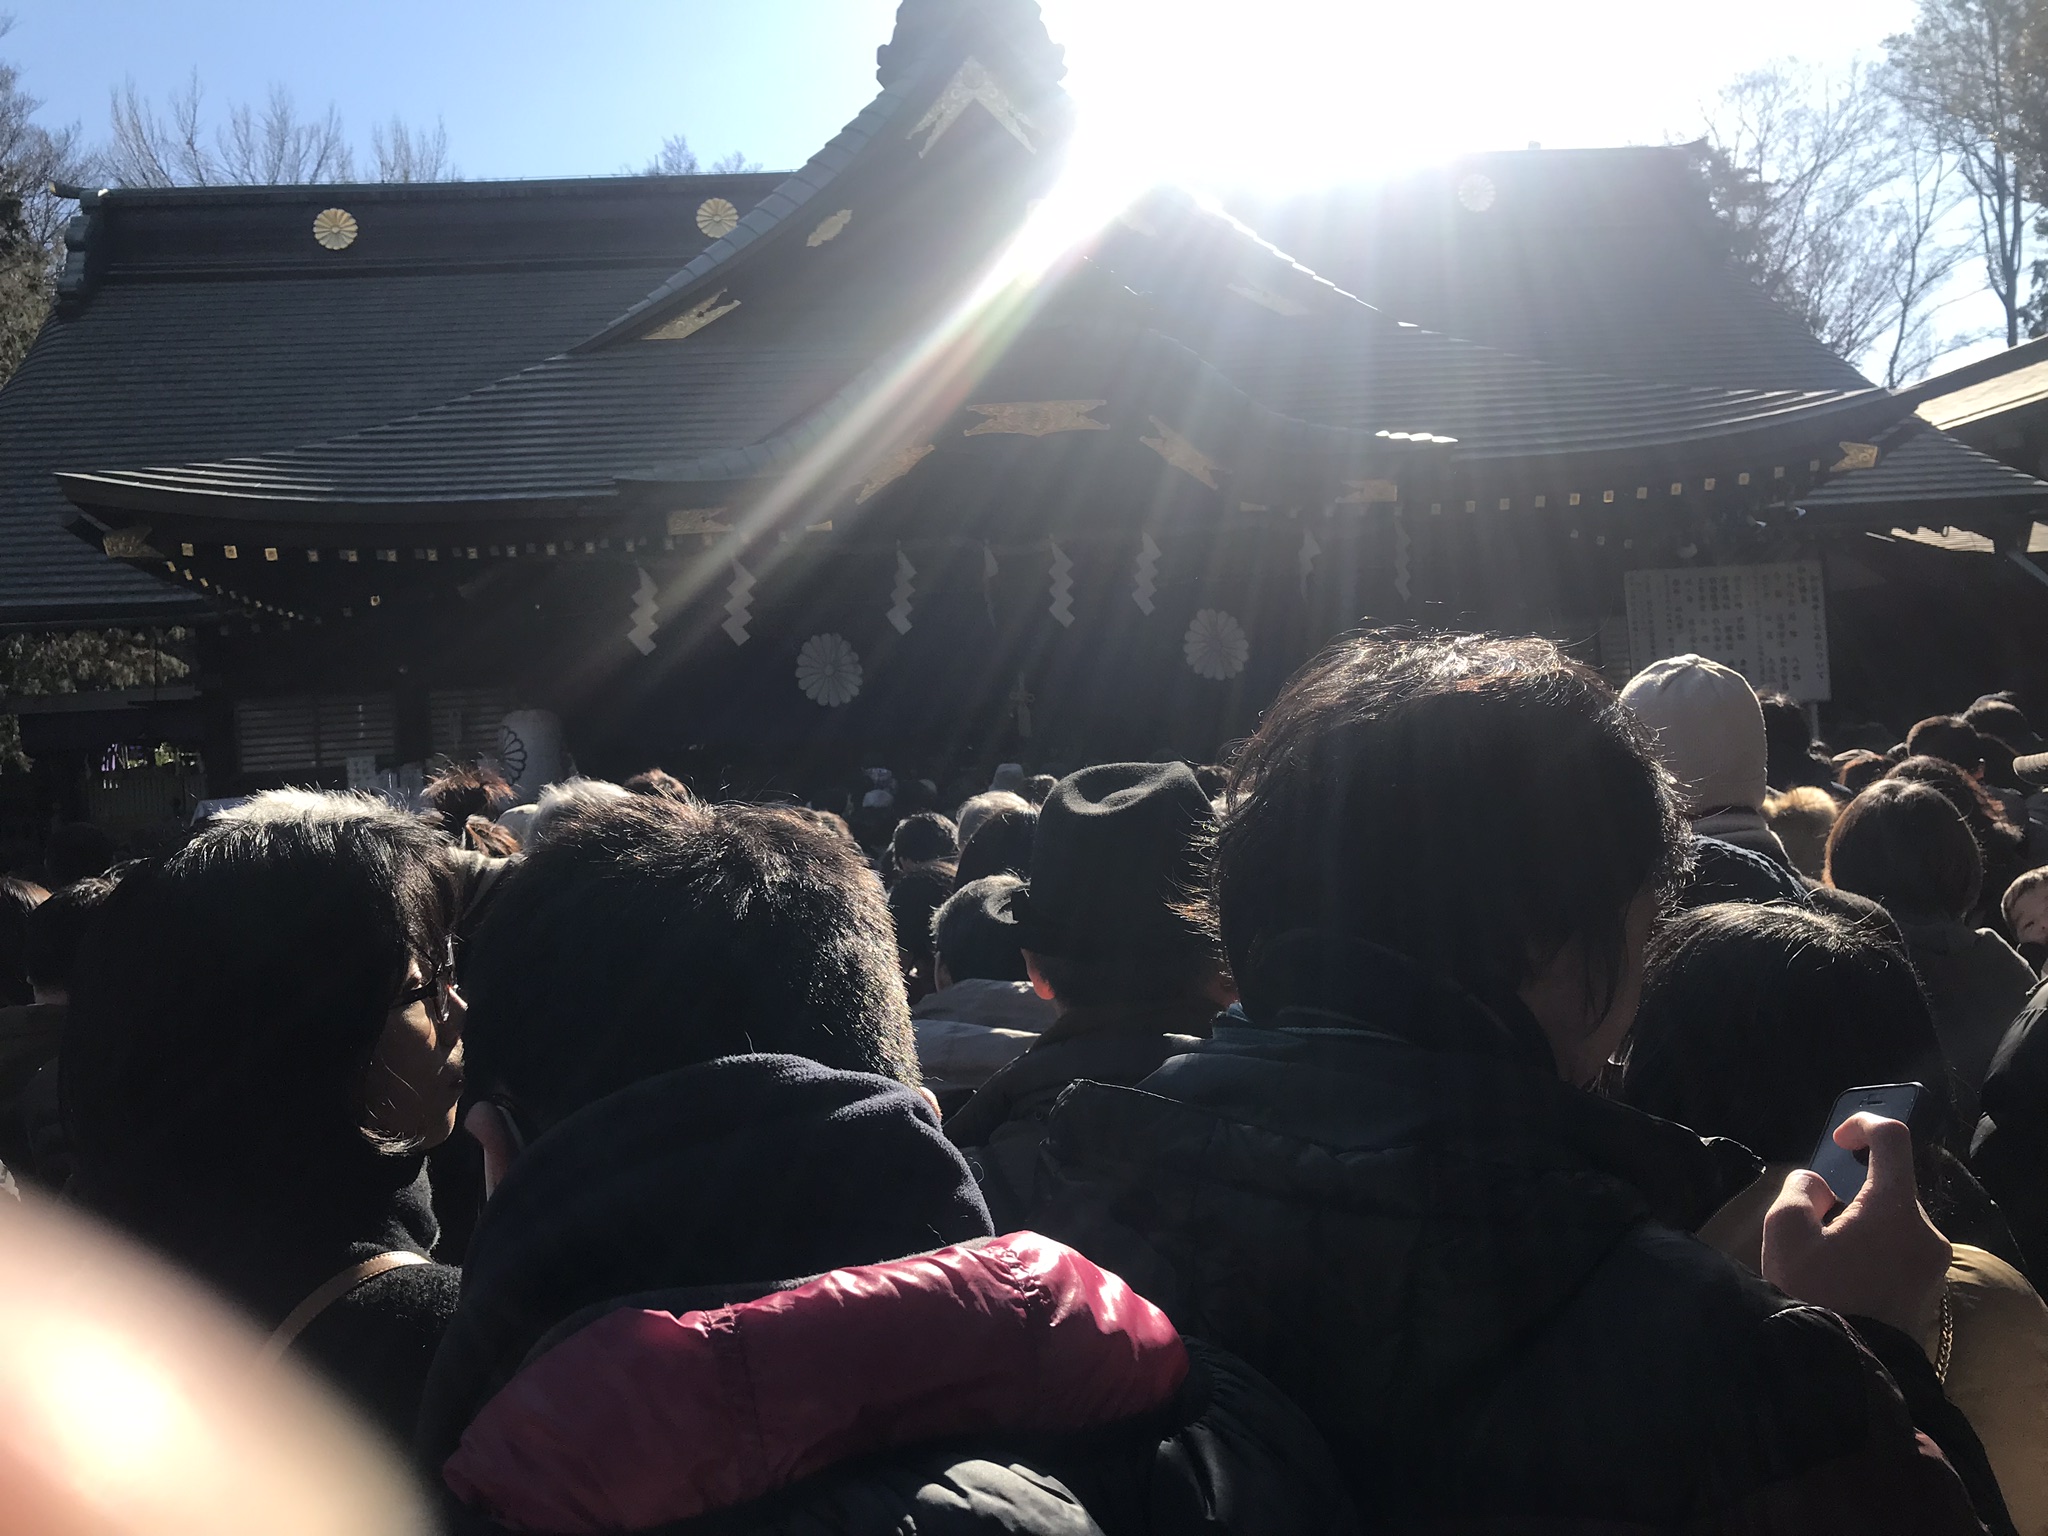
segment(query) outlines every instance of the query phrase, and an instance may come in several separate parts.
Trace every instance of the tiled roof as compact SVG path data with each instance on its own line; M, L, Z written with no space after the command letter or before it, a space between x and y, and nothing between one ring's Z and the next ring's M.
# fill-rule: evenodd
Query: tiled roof
M1915 387L1921 401L1917 413L1925 420L1942 429L1962 429L2048 398L2048 337L2031 341Z
M1744 389L1849 389L1867 383L1734 265L1685 148L1510 151L1470 156L1373 185L1335 190L1242 210L1265 237L1393 318L1569 367L1631 377Z
M103 266L89 295L49 323L0 400L0 622L169 618L193 608L189 597L98 553L62 527L71 509L52 476L60 468L249 454L391 419L473 389L585 337L709 243L695 227L695 209L714 192L738 200L759 193L764 177L352 188L114 192L93 218ZM346 202L360 209L369 262L338 261L309 238L316 211ZM401 210L414 233L405 249L379 239ZM134 227L157 225L145 242Z
M1917 517L1937 525L1970 514L2029 513L2048 509L2048 484L1974 449L1917 418L1910 417L1877 443L1883 453L1878 465L1868 470L1844 472L1801 499L1801 507L1836 518L1852 513L1860 517Z

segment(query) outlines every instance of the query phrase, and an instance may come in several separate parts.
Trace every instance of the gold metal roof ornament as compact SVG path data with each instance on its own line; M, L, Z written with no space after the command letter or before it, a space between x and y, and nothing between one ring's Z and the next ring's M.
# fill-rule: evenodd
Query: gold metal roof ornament
M855 496L855 505L863 505L890 485L908 475L915 467L936 450L936 443L928 443L901 448L876 464L872 473Z
M1346 480L1347 494L1337 499L1337 505L1365 505L1398 503L1401 498L1397 482L1383 479Z
M1107 404L1105 399L1031 402L1013 402L969 405L968 409L984 417L983 421L965 430L964 435L1011 434L1038 437L1064 432L1109 430L1108 424L1092 419L1091 413Z
M977 59L969 55L919 123L906 135L911 139L928 132L929 136L919 151L919 157L924 158L951 127L977 102L1029 152L1037 153L1030 136L1030 122L1011 101L993 74Z
M163 559L162 553L149 544L150 526L138 524L108 531L103 537L102 546L105 556L116 559Z
M715 240L724 238L736 229L740 221L740 215L735 205L725 197L713 197L700 204L695 217L697 227L708 238Z
M1140 437L1140 442L1155 451L1170 465L1181 470L1211 489L1220 489L1218 476L1221 466L1195 446L1189 439L1156 417L1148 417L1159 436Z
M330 251L341 251L352 245L358 237L359 225L354 216L344 209L328 208L315 215L312 227L313 237L319 245Z
M847 227L853 216L853 209L841 209L820 222L809 235L806 243L809 248L817 248L834 239Z
M723 506L718 507L670 510L666 517L666 531L669 536L726 533L731 531L731 525L725 515L729 509Z
M1876 466L1881 455L1877 444L1849 442L1842 442L1838 445L1842 451L1842 458L1831 466L1831 472L1838 473L1872 468Z
M725 289L720 291L646 334L642 339L649 341L679 340L694 334L723 316L740 307L741 301L720 302L725 299Z

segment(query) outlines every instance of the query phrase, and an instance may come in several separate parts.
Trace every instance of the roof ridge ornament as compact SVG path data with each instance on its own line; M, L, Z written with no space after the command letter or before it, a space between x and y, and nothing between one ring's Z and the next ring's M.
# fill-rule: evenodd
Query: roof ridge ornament
M1051 40L1036 0L904 0L899 7L892 40L877 50L877 81L886 89L908 76L940 42L971 23L979 35L1002 43L1050 86L1065 77L1064 49Z

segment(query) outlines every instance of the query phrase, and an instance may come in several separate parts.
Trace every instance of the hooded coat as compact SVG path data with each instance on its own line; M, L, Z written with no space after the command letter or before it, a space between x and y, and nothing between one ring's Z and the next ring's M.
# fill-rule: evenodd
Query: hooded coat
M416 1441L424 1463L447 1486L456 1531L606 1532L705 1528L726 1532L1339 1532L1356 1527L1343 1487L1310 1425L1253 1372L1219 1352L1184 1343L1162 1313L1080 1255L1028 1232L994 1240L971 1176L921 1101L897 1084L785 1057L752 1055L666 1073L591 1105L533 1142L487 1206L470 1253L460 1309L435 1366Z

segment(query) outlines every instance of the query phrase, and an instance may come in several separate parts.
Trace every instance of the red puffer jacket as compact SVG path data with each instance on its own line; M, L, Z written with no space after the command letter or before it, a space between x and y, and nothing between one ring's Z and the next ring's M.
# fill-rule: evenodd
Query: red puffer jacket
M675 1314L637 1297L586 1322L537 1354L477 1415L443 1469L446 1484L483 1527L554 1533L644 1531L752 1507L740 1529L977 1529L1283 1532L1344 1531L1354 1521L1316 1436L1286 1401L1233 1360L1185 1343L1157 1308L1073 1250L1029 1232L828 1274L739 1304Z

